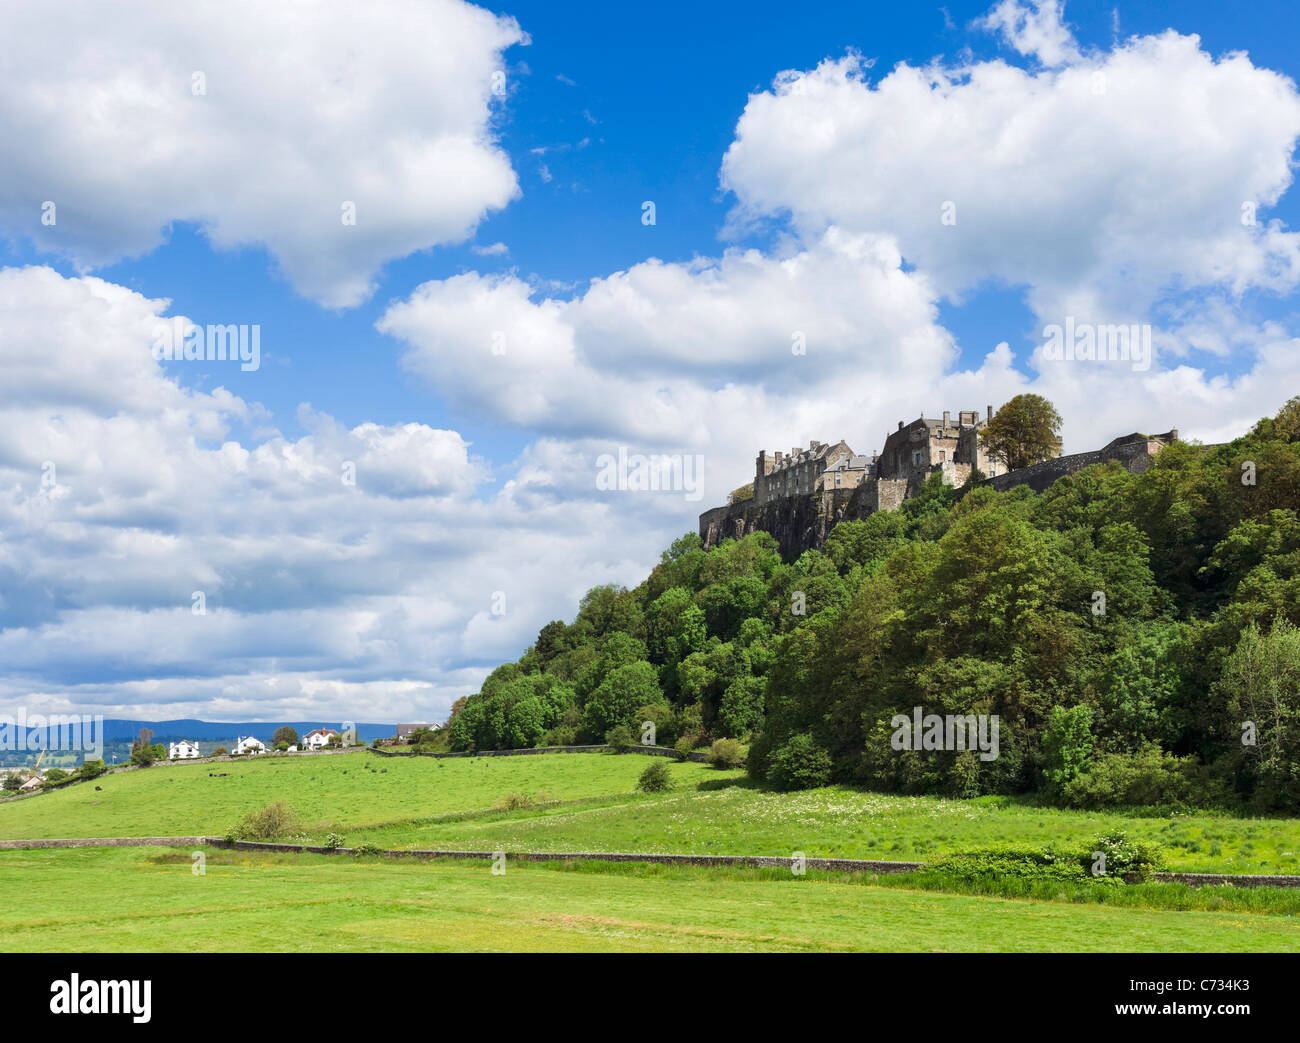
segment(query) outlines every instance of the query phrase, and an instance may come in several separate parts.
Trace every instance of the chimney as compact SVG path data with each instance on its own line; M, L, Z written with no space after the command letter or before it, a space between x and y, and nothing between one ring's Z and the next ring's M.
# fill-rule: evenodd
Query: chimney
M946 410L943 413L943 424L944 428L949 427L951 422L951 416L950 411Z
M901 419L898 423L898 430L902 430L904 426L904 424L902 420Z
M987 405L987 419L990 420L993 418L993 410L991 405Z
M810 440L809 445L809 451L815 451L819 444L816 440Z

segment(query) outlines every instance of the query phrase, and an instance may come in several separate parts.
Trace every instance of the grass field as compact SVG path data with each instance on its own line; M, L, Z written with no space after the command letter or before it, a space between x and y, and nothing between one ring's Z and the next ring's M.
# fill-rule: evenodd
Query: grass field
M573 872L538 865L508 864L504 875L494 876L487 863L424 864L323 856L274 856L208 851L205 875L192 874L190 852L138 849L0 851L0 885L7 900L0 914L0 950L9 951L574 951L1219 951L1300 951L1300 918L1233 912L1174 912L974 897L879 887L866 883L756 872L751 875L648 866L635 873Z
M363 825L489 809L513 793L526 793L536 800L574 800L631 791L648 762L646 757L587 754L455 759L381 757L361 751L354 754L271 757L198 765L174 765L106 775L92 784L78 784L28 799L0 804L0 839L63 837L222 834L245 814L279 799L292 807L307 828L319 831L343 830ZM702 764L687 763L673 766L684 785L716 778L718 773Z
M755 789L740 772L721 772L696 763L671 762L675 791L647 796L633 789L649 758L634 755L576 754L474 759L385 758L361 753L159 768L107 776L95 786L83 784L0 806L0 838L223 834L245 813L280 799L297 813L307 837L318 840L328 832L342 833L349 844L372 843L382 847L526 851L617 851L772 855L926 861L958 851L1053 844L1081 849L1101 832L1117 827L1160 845L1172 870L1239 873L1300 873L1300 819L1255 819L1206 814L1160 817L1063 811L996 798L965 801L882 795L835 787L785 795ZM524 794L542 806L493 811L512 794Z
M349 842L371 842L378 846L513 851L631 851L682 853L791 855L796 849L809 856L924 861L957 851L1056 844L1081 850L1103 831L1117 827L1161 845L1171 870L1238 873L1300 873L1300 820L1235 818L1202 814L1164 818L1066 811L996 800L960 801L874 794L838 787L788 794L767 793L735 780L724 788L692 788L657 796L628 795L574 806L499 812L442 821L384 826L349 834Z
M1116 884L953 876L931 870L889 877L766 870L508 861L505 876L493 876L487 863L244 853L206 848L206 873L193 875L190 852L140 848L0 851L0 949L23 951L201 950L206 951L532 950L1031 951L1300 951L1300 891ZM347 844L503 851L622 851L851 857L932 862L945 853L1054 845L1083 851L1099 833L1119 828L1161 845L1169 869L1189 871L1299 873L1300 820L1078 813L993 798L965 801L873 794L842 787L779 795L757 788L741 773L669 761L674 790L652 796L635 791L648 757L585 754L473 759L384 758L362 753L163 767L113 775L32 798L0 804L0 838L223 834L248 812L281 800L297 814L299 840L340 832Z

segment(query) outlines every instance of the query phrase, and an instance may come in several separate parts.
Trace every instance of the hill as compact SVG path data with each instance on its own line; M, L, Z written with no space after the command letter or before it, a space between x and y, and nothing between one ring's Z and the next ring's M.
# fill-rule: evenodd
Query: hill
M879 791L950 796L1033 794L1062 806L1088 808L1129 805L1246 807L1292 813L1300 809L1300 731L1285 726L1300 710L1300 397L1235 441L1211 448L1173 441L1139 474L1112 460L1065 475L1045 489L952 488L935 477L898 508L836 525L821 548L783 559L772 536L759 531L706 550L693 532L674 542L649 577L633 590L605 585L587 593L573 622L551 621L517 662L503 664L454 713L446 738L453 750L600 742L609 732L654 724L658 741L697 747L726 736L747 742L750 774L778 790L854 782ZM949 721L972 730L965 743Z

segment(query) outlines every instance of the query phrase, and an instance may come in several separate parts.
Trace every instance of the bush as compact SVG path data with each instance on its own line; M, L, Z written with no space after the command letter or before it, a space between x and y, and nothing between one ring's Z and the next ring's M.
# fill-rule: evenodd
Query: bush
M268 840L288 835L298 831L298 817L282 802L277 801L259 810L248 813L240 821L227 835L228 840Z
M322 845L331 850L338 850L344 847L344 837L336 833L331 832L326 835Z
M606 732L605 737L606 744L613 748L615 753L625 753L637 747L638 743L629 728L623 725L619 725Z
M378 856L383 854L383 849L374 844L368 843L364 843L357 846L354 850L356 855L361 856Z
M686 760L691 752L693 752L695 744L693 735L683 735L678 739L674 745L674 751L679 760Z
M734 768L741 764L743 760L739 741L731 738L720 738L713 742L708 755L708 761L711 766L721 769L727 769Z
M643 792L650 793L664 792L672 788L671 774L667 762L660 758L655 758L641 774L636 787Z
M85 760L76 773L79 777L86 778L94 778L103 774L107 771L107 767L102 759Z
M1151 744L1134 753L1109 753L1094 757L1084 769L1061 788L1060 802L1071 808L1094 809L1115 806L1184 806L1228 803L1228 794L1212 783L1207 770L1192 757L1176 757Z
M1092 879L1089 870L1080 857L1049 848L1034 850L1001 850L961 853L946 856L927 866L928 870L964 880L976 880L987 877L1062 881L1085 883Z
M536 803L527 793L513 792L493 805L493 810L514 810L532 807Z
M800 734L792 737L772 755L767 777L769 783L775 788L783 791L815 788L829 784L832 764L830 754L807 734Z
M1096 853L1103 855L1105 875L1119 877L1129 874L1135 874L1139 881L1144 881L1161 865L1161 856L1157 845L1129 839L1125 831L1116 830L1100 835L1095 839L1092 850L1084 856L1084 863L1089 867L1097 864Z
M56 783L64 780L69 777L68 773L58 768L52 768L47 772L46 781L50 783Z
M219 747L210 755L213 757L229 756L229 751L223 747Z

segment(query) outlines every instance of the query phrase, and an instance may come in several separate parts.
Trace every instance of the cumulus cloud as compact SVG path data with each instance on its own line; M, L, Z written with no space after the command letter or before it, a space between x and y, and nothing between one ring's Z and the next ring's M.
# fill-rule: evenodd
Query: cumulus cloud
M491 134L495 75L503 75L502 51L527 39L514 20L456 0L374 0L363 5L269 4L248 0L196 7L146 0L111 7L88 0L58 6L9 4L0 9L0 36L15 43L0 54L0 134L6 142L6 162L0 170L0 228L89 269L154 249L176 221L196 222L218 248L264 246L295 290L332 307L354 306L370 295L378 268L395 257L468 237L486 212L503 207L518 193L516 175ZM42 223L46 203L54 203L54 224ZM355 208L355 224L343 223L347 204Z
M221 388L208 394L183 388L152 357L150 345L168 304L93 277L69 278L38 267L0 270L0 366L15 377L0 388L0 697L39 710L98 707L116 715L234 717L334 716L376 720L444 715L453 699L474 689L492 664L520 653L547 619L571 613L583 591L599 582L639 580L664 517L600 495L592 482L574 481L563 499L520 491L554 484L553 467L536 458L519 462L500 491L490 489L491 468L458 433L417 423L343 425L305 405L299 410L304 436L248 436L249 421L264 414ZM195 592L202 592L204 613L195 615Z
M1251 288L1289 292L1300 278L1300 239L1265 214L1292 182L1291 157L1300 128L1300 95L1292 81L1235 53L1216 58L1203 50L1197 37L1170 32L1129 40L1104 53L1080 56L1046 29L1059 24L1054 5L1039 5L1031 22L1011 19L1024 5L1010 3L994 9L995 22L1014 25L1020 49L1050 55L1052 68L1031 71L996 61L922 67L901 64L872 84L865 62L854 55L778 76L771 90L751 95L723 164L721 182L737 196L734 224L786 219L805 240L831 225L853 232L893 235L907 261L930 276L941 293L955 300L990 280L1023 288L1039 316L1087 313L1099 322L1142 318L1168 290L1216 287L1238 295Z
M977 21L977 25L1000 35L1007 44L1023 55L1034 56L1046 67L1059 66L1078 58L1079 52L1075 41L1064 21L1064 4L1058 0L1041 0L1037 3L1025 3L1020 0L1001 0L985 17Z

